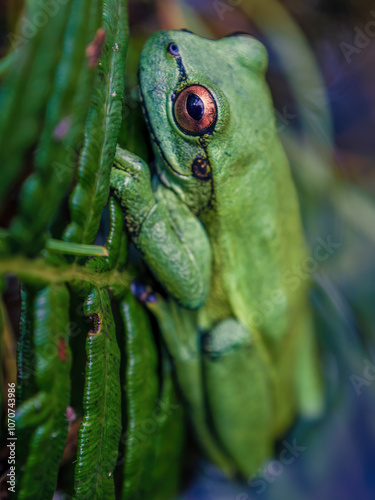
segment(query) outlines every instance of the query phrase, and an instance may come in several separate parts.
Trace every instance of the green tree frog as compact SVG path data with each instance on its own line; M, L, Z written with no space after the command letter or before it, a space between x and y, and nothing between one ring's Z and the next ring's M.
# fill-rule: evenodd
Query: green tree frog
M308 282L291 283L292 270L307 258L296 194L287 159L277 136L272 101L264 76L267 65L267 54L264 46L251 36L237 35L217 40L205 39L186 31L163 31L152 36L142 51L139 71L140 87L145 117L151 137L155 156L155 172L153 176L144 160L118 147L111 175L111 188L122 205L129 234L155 276L167 292L166 297L150 295L147 305L159 321L164 339L174 362L178 384L198 440L208 456L230 476L238 474L247 477L255 472L272 451L275 440L286 431L298 414L311 415L320 411L322 403L321 388L313 326L308 300Z

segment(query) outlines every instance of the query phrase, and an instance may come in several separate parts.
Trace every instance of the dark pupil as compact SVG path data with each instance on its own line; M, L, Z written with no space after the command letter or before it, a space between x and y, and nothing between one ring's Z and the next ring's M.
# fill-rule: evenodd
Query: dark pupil
M169 44L168 49L171 54L175 56L179 56L179 51L178 47L176 43L173 42Z
M204 104L201 98L198 96L194 94L190 94L188 97L187 101L186 106L187 111L192 118L197 121L199 121L202 117L204 113Z

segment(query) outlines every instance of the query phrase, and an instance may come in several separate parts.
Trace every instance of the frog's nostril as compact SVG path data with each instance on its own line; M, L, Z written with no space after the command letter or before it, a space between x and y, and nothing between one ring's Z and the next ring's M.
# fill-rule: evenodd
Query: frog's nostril
M178 57L180 55L178 46L175 42L171 42L168 46L167 50L174 56Z
M201 180L206 181L212 179L212 174L209 162L207 159L202 157L198 155L194 160L191 167L193 176Z

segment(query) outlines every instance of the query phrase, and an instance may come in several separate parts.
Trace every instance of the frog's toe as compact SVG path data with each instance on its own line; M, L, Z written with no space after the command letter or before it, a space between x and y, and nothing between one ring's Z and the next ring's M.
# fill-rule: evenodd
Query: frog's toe
M135 177L138 176L144 172L146 176L149 175L149 168L146 162L136 155L124 149L117 145L114 166L114 167L120 170L122 170Z
M211 358L216 358L226 354L233 349L251 345L251 335L248 329L243 326L235 318L228 318L220 323L208 333L203 336L202 340L204 353Z

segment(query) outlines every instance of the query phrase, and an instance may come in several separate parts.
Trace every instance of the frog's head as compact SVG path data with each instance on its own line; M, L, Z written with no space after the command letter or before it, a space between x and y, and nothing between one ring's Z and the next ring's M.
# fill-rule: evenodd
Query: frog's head
M227 37L216 41L202 38L187 31L165 31L154 34L145 45L141 55L139 76L144 112L152 138L158 171L163 181L177 192L186 204L196 212L208 205L216 186L249 166L257 151L257 133L272 120L272 109L264 76L267 63L267 55L264 46L253 37L242 35Z

